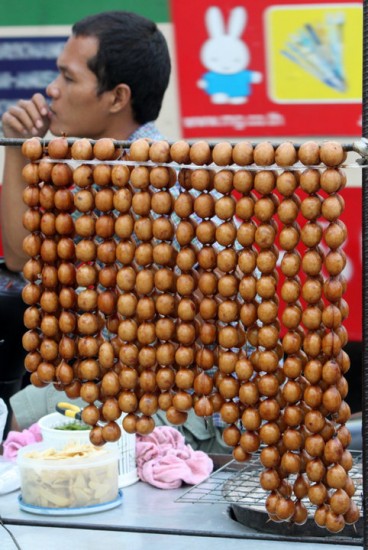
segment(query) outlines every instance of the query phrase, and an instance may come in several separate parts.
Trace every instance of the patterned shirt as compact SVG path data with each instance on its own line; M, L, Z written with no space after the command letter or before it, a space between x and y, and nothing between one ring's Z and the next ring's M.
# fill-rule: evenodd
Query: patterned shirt
M149 122L144 124L137 129L129 136L128 141L134 141L142 138L146 138L154 140L160 140L164 139L157 128L153 122Z

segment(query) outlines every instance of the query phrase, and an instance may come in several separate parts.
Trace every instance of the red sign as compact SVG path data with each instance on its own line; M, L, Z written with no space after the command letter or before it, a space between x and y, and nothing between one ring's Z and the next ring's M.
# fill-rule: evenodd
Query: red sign
M340 219L346 224L348 237L343 246L347 259L347 264L343 273L347 280L347 290L343 297L349 305L349 316L344 323L348 331L350 341L362 341L362 276L363 272L362 255L362 188L347 188L340 193L345 201L345 209Z
M318 2L312 1L279 0L277 4L268 1L256 2L249 0L185 0L171 0L172 19L174 26L181 112L182 135L186 138L231 136L235 137L254 136L336 136L361 135L362 41L362 3L343 0Z

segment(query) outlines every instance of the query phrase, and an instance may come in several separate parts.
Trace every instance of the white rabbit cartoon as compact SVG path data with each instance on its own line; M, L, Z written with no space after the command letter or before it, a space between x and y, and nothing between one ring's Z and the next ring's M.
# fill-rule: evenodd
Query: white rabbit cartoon
M240 39L247 22L247 10L241 6L233 8L230 13L227 32L226 32L222 11L216 6L210 6L205 13L205 22L209 37L203 45L200 52L200 59L207 71L196 84L209 95L212 103L219 104L242 104L248 101L248 97L251 93L251 83L258 83L262 81L262 74L257 71L252 71L247 68L250 61L249 47Z

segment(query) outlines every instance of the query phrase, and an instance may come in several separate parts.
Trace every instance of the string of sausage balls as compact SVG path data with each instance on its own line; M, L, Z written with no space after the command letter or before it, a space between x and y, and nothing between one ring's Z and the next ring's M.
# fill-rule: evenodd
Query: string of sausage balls
M359 508L352 498L356 488L349 474L354 462L348 448L351 438L346 423L350 416L345 375L351 363L343 348L349 338L343 323L349 308L343 297L347 285L342 273L347 261L342 247L348 233L340 218L345 204L339 192L346 186L346 176L341 166L347 160L343 145L332 141L319 144L308 140L297 148L289 141L276 146L267 141L254 145L244 141L233 145L223 141L212 147L204 140L193 143L138 140L121 149L110 139L79 139L71 143L62 136L45 145L36 137L23 142L22 151L29 161L23 169L25 211L23 222L29 233L24 241L24 250L30 258L25 265L23 298L26 304L24 346L27 353L25 366L35 387L52 384L71 398L82 397L87 404L81 416L92 427L91 440L96 446L120 438L121 429L117 421L125 412L121 427L129 433L148 434L154 429L153 414L162 409L171 425L183 424L192 408L198 416L206 418L217 412L226 424L222 437L240 463L258 451L263 468L259 485L269 493L265 506L272 520L305 523L308 514L304 499L315 505L315 523L337 533L359 518Z

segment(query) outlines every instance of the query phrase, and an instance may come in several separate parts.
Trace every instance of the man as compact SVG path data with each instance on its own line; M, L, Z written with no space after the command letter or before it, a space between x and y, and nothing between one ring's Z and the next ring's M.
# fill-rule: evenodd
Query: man
M95 139L105 137L132 141L141 137L156 139L162 138L152 122L158 117L170 74L170 59L165 39L154 23L135 14L124 12L107 12L85 18L73 26L72 33L57 61L59 76L48 86L46 91L51 100L50 106L41 94L36 94L31 100L21 101L3 116L4 136L26 138L33 136L44 136L49 129L52 134ZM25 208L21 199L24 183L21 178L21 171L25 162L19 148L8 147L6 153L1 218L3 231L4 253L7 266L10 270L20 271L27 259L22 250L22 242L25 235L22 225L22 214ZM24 429L41 416L53 411L56 401L68 399L51 386L41 389L29 386L13 396L10 400L15 417L12 424L12 429ZM199 447L208 451L225 451L228 447L222 442L220 433L210 422L208 428L204 427L203 421L191 411L189 421L183 430L187 440L194 448ZM164 412L157 412L156 424L166 423ZM84 406L80 399L77 404Z
M50 102L42 94L35 94L30 100L21 100L4 114L2 119L4 135L8 138L28 138L34 136L43 137L49 130L52 134L95 139L110 137L119 140L133 140L140 137L161 138L153 122L158 117L170 75L170 57L165 39L155 23L134 13L115 11L89 16L73 25L71 35L57 61L59 73L56 79L48 85L46 92ZM22 199L22 195L25 185L21 175L25 160L19 147L5 147L5 165L2 183L1 212L2 235L6 267L13 272L21 272L27 258L22 249L22 243L26 234L22 224L22 215L25 209ZM24 351L22 347L23 315L20 293L18 288L18 299L9 316L2 298L2 327L0 353L0 392L8 405L10 396L20 389L24 371L23 362ZM11 273L1 266L0 279L6 283L12 277L17 277L17 273ZM52 391L50 386L41 397Z
M52 134L95 139L107 137L123 140L133 140L139 137L160 138L153 124L159 113L170 75L170 59L166 41L154 22L135 14L126 12L107 12L87 17L73 26L71 35L57 61L59 76L48 85L46 92L50 99L50 105L42 94L36 94L29 100L21 100L4 114L2 119L4 135L8 138L28 138L34 136L43 137L49 129ZM21 200L24 183L21 178L21 171L25 162L19 147L6 147L1 206L1 217L5 263L10 270L21 271L27 258L22 251L22 244L25 234L22 224L22 214L25 208Z

